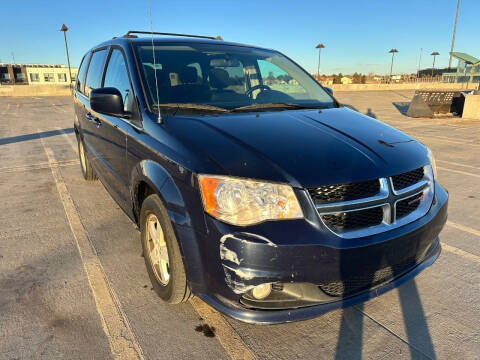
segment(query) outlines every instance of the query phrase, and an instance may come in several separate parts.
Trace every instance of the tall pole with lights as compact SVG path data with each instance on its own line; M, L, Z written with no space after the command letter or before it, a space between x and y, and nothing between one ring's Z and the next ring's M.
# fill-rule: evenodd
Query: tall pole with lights
M316 46L316 47L319 51L318 64L317 72L318 82L320 79L320 71L321 55L321 50L326 47L321 43Z
M452 53L454 50L455 39L456 31L458 16L460 1L461 0L457 0L456 16L455 18L453 34L452 38L451 49L450 51L449 66L447 67L451 68L452 58Z
M392 77L393 65L394 57L395 53L398 53L398 50L394 48L389 51L389 53L393 54L392 55L391 65L390 74L390 82L392 81Z
M436 56L441 55L437 52L435 51L430 54L430 55L434 56L433 57L432 74L432 79L434 75L435 62Z
M418 65L417 74L417 78L419 77L419 73L421 65L421 60L422 56L423 48L420 48L419 62Z
M71 68L70 64L68 47L67 43L66 32L68 31L68 27L64 24L62 24L60 31L62 31L64 35L65 46L66 50L67 61L69 70L70 81L69 82L69 86L71 89L72 83L72 77Z

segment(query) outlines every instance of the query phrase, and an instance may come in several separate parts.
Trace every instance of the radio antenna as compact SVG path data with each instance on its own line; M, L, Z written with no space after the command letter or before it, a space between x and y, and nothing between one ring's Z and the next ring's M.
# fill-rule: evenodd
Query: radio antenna
M157 74L156 59L155 54L154 37L153 30L152 17L152 13L151 0L148 1L149 7L150 28L151 32L152 52L153 58L154 74L155 80L156 96L157 104L156 106L158 110L158 117L157 122L161 124L162 122L161 112L159 98L158 81Z

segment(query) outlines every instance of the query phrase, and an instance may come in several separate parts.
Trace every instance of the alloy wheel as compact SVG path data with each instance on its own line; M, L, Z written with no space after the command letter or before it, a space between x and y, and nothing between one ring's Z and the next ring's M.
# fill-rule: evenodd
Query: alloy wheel
M163 230L157 217L155 214L150 214L146 219L147 247L148 255L157 280L164 286L168 284L170 277L169 256L164 234Z

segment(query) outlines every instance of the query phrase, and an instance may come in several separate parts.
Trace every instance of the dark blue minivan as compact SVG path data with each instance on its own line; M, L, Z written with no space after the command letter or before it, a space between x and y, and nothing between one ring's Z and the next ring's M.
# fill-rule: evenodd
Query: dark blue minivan
M167 303L181 303L195 295L227 315L246 322L275 323L311 318L330 310L355 304L381 294L410 279L436 260L441 250L438 236L447 219L448 193L437 183L435 162L430 150L417 140L381 122L342 106L335 100L330 89L323 87L291 59L276 51L199 36L148 33L149 37L137 37L144 32L131 32L91 48L83 58L74 91L75 109L74 123L82 172L86 180L99 180L131 220L139 226L146 267L155 291Z

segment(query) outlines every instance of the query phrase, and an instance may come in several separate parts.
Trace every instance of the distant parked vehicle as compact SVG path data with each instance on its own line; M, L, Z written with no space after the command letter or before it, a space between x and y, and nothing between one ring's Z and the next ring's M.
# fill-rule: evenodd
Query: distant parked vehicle
M135 31L91 48L83 58L75 87L75 127L83 176L88 180L99 179L127 216L139 226L147 270L156 293L169 304L187 301L194 294L229 316L248 322L273 323L305 319L382 294L416 275L436 260L441 250L438 236L446 221L448 194L436 181L435 161L429 149L413 138L381 122L341 106L332 95L292 60L276 51L196 36L138 38Z

